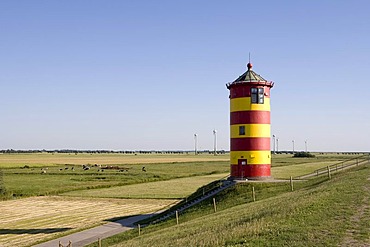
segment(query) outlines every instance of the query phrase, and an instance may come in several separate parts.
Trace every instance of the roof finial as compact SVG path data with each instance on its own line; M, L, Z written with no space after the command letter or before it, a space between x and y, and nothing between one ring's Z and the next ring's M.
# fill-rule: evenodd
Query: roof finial
M253 66L250 61L250 51L249 54L249 61L247 65L248 70L251 70L252 66Z

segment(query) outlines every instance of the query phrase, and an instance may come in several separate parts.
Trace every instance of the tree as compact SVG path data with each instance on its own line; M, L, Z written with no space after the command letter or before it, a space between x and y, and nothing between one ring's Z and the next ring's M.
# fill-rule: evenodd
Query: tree
M300 157L313 158L316 156L308 152L296 152L293 157Z

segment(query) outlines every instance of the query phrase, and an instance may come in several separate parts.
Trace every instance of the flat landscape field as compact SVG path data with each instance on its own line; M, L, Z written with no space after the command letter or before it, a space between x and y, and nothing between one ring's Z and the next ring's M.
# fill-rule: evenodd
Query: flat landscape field
M225 161L229 160L229 156L227 154L214 156L215 155L203 154L196 155L186 154L121 154L115 153L111 154L79 153L76 154L72 153L35 153L29 154L0 154L0 168L24 166L25 165L31 165L34 167L39 167L55 165L76 164L74 165L93 164L103 164L107 165L120 164L140 164L161 163L184 162L207 161Z
M128 200L75 198L54 196L48 196L44 197L34 197L22 199L4 201L0 203L0 210L1 214L0 221L0 246L4 247L11 246L30 246L42 240L52 239L63 234L68 234L108 222L111 218L140 214L151 213L167 206L177 201L174 200L152 200L144 199Z
M204 185L227 176L227 172L222 174L216 174L204 176L188 177L161 181L137 184L121 186L91 190L87 190L73 191L61 194L67 196L88 197L111 198L148 198L169 199L184 198L193 193L195 190Z
M229 155L217 155L203 154L195 156L194 154L137 154L89 154L85 153L67 154L35 153L37 154L0 154L0 189L2 201L0 201L0 246L31 246L37 242L44 241L94 226L103 224L111 219L137 214L150 213L162 209L191 194L204 185L229 175ZM290 155L273 155L272 164L272 175L276 178L289 178L289 176L299 176L319 168L354 157L350 155L318 155L314 158L294 158ZM88 166L90 169L83 169L83 165Z

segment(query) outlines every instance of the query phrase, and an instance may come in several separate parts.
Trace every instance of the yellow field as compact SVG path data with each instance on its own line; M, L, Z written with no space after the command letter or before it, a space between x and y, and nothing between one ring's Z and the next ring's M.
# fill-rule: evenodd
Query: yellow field
M0 154L0 168L29 165L35 166L74 164L124 164L139 164L160 163L183 162L208 161L226 161L230 159L228 154L213 156L215 155L203 154L198 155L190 154L140 154L136 155L132 154L96 154L78 153L77 155L73 154L63 154L57 153L53 154L45 153L38 153L34 154Z
M174 200L143 200L139 199L131 200L73 198L53 196L54 197L35 197L23 199L6 201L0 202L0 236L0 247L15 246L30 246L41 240L51 239L62 234L67 234L104 223L108 220L117 217L153 212L165 207L177 201Z

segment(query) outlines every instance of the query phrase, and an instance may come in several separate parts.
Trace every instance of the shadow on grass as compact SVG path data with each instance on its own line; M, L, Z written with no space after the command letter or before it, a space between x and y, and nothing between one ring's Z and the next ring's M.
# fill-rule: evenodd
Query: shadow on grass
M153 214L132 215L124 217L116 217L104 220L106 221L120 224L121 225L127 227L132 227L136 225L136 223L143 220L154 216L157 213L153 213Z
M17 235L20 234L42 234L40 233L46 234L50 234L54 233L67 231L72 229L74 228L47 228L43 229L0 229L0 235L13 234Z

